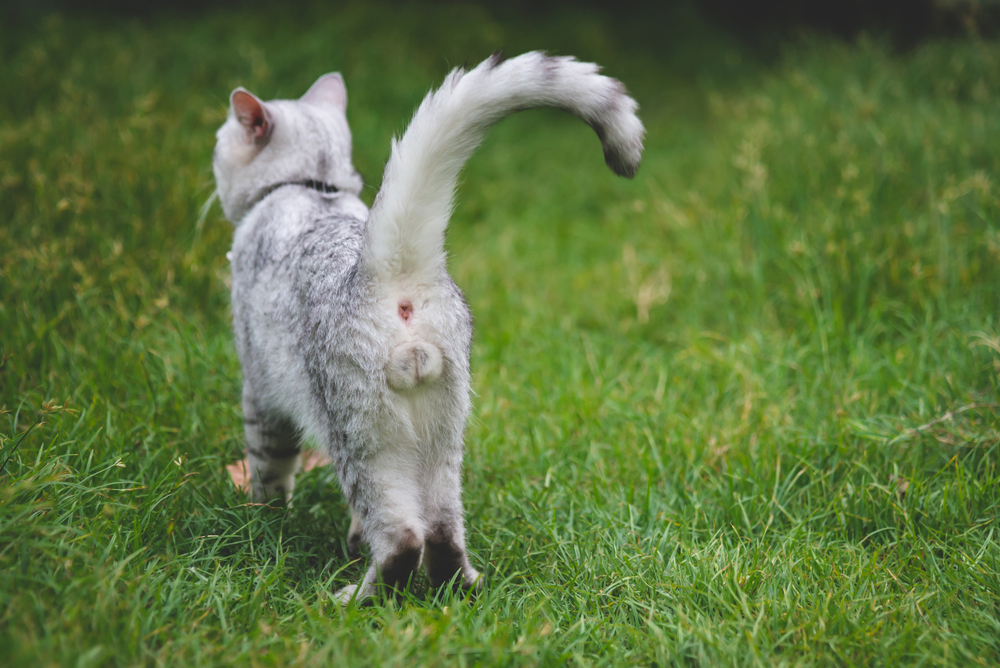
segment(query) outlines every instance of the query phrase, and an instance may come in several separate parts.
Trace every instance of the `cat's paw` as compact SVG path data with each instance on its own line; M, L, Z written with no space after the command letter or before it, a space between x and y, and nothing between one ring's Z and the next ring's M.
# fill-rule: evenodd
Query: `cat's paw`
M374 587L369 584L362 584L361 586L355 585L348 585L341 589L333 595L334 600L344 607L353 603L357 605L366 606L371 605L371 598L374 592Z
M470 566L463 571L463 589L477 593L483 589L485 577L482 574Z
M357 589L357 585L348 585L341 589L334 595L334 599L342 606L346 606L353 600Z
M292 503L292 495L295 483L295 475L291 474L282 476L276 479L262 479L259 475L252 478L251 483L252 495L254 502L263 504L275 500L283 500L286 507L290 508Z
M431 383L441 376L443 361L441 351L436 345L423 341L408 341L397 346L391 351L388 364L386 368L388 384L395 390L409 390L423 384Z

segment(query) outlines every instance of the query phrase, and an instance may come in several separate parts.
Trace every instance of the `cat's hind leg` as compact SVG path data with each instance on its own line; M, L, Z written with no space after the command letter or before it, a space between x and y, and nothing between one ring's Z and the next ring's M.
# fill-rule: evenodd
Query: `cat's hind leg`
M361 602L375 594L377 584L381 583L395 590L400 590L409 584L419 568L422 556L424 543L422 529L416 524L403 524L378 531L367 540L372 552L372 561L360 585L350 585L340 590L337 595L338 600L345 605L352 601Z
M453 581L464 590L479 589L482 585L482 576L470 563L466 550L464 516L461 494L460 462L441 462L438 467L429 471L425 479L425 513L427 520L427 529L423 565L433 587L438 587Z
M415 575L420 565L424 550L425 530L421 515L419 486L412 480L412 474L416 467L407 453L397 450L376 462L366 471L355 471L357 483L348 494L351 499L352 511L359 525L359 539L362 534L370 549L370 565L361 583L343 588L336 594L341 603L360 602L375 594L379 582L396 590L405 587Z
M300 467L301 439L298 431L290 420L260 411L244 396L244 422L252 492L255 501L262 502L273 497L280 497L289 503L294 486L295 476Z

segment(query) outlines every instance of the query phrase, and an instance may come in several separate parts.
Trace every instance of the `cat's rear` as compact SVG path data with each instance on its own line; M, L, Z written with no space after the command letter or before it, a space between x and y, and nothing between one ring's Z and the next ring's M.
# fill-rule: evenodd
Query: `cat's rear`
M346 122L346 92L339 75L325 75L298 101L263 102L240 88L232 93L230 120L219 130L214 165L219 194L226 214L237 226L232 253L234 329L244 373L243 409L254 494L259 498L292 492L302 437L313 437L330 453L353 514L348 546L367 542L373 561L360 586L342 589L341 601L368 597L377 581L404 585L421 563L435 586L453 580L465 588L478 586L479 576L467 559L460 483L464 425L469 411L469 357L472 318L462 296L446 272L443 243L458 174L491 125L515 111L542 106L565 108L592 126L600 137L609 167L630 178L639 167L644 129L635 114L636 105L618 81L599 75L597 66L531 52L505 61L497 54L470 71L456 70L422 102L405 134L393 146L380 191L369 213L359 199L360 181L350 163L350 135Z

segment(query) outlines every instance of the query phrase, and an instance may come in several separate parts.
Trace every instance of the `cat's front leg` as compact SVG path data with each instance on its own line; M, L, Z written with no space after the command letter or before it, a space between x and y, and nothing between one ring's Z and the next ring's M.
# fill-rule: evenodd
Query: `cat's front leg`
M348 556L353 559L359 558L362 539L362 533L361 524L357 515L352 511L351 515L352 519L348 534Z
M249 462L252 496L257 503L278 496L288 503L294 488L295 476L300 467L301 442L298 431L289 420L257 409L252 400L248 401L245 392L244 403L244 418L247 453Z

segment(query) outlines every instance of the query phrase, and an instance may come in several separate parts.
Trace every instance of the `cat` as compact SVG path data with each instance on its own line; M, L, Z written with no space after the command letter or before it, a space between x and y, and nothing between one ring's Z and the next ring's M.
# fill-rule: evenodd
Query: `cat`
M242 88L232 91L228 118L218 131L212 166L224 214L235 226L231 258L233 327L244 378L242 402L253 497L291 496L303 439L312 438L329 454L352 513L348 550L356 556L362 541L369 546L372 561L361 583L343 588L336 594L341 603L367 600L380 582L392 587L404 586L422 564L433 587L453 582L466 590L480 588L482 579L467 557L461 479L464 428L470 408L471 311L447 271L443 242L459 171L493 124L516 111L545 106L566 109L591 126L599 136L609 168L630 179L639 168L645 132L633 100L619 81L600 75L596 65L534 51L507 60L498 52L471 70L455 69L422 101L404 135L393 143L380 189L369 212L359 197L363 181L352 165L352 138L346 118L347 93L340 73L322 75L299 100L263 101Z

